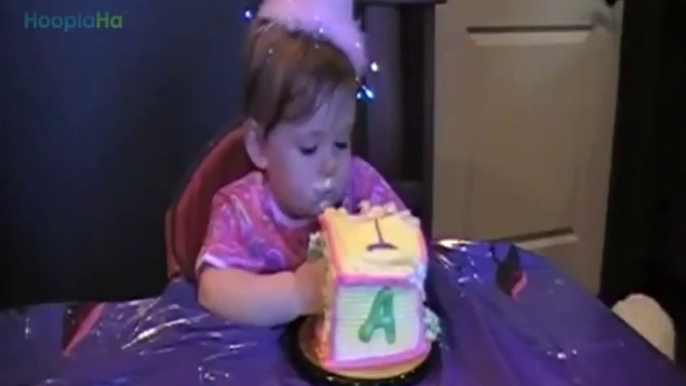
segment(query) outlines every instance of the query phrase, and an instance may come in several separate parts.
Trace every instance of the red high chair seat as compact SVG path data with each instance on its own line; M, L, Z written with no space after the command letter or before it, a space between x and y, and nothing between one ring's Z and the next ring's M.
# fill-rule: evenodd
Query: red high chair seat
M248 174L254 167L249 158L243 144L242 120L238 125L232 125L227 130L223 130L216 140L210 143L208 150L191 172L175 202L171 205L166 214L165 225L165 235L167 251L167 269L170 277L181 275L188 279L195 280L195 263L204 240L211 211L212 199L216 192L226 185Z

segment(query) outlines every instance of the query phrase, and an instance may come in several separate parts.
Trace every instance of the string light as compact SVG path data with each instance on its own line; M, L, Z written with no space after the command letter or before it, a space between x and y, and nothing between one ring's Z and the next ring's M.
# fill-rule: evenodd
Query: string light
M358 100L374 100L375 98L375 94L372 89L367 86L363 84L363 85L360 86L360 90L358 91L357 96Z
M357 100L366 100L371 101L375 99L375 94L373 90L368 86L366 84L362 84L357 94ZM378 63L374 61L369 66L370 70L374 73L378 73L379 69Z
M375 73L379 71L379 66L377 62L372 62L370 65L370 67L371 71Z
M252 9L246 9L244 12L244 18L247 20L252 20L254 17L254 13Z

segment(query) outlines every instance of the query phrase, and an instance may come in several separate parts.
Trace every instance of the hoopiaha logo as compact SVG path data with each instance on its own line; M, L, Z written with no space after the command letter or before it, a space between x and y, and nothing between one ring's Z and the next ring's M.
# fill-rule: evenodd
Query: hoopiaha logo
M119 14L110 14L110 12L97 12L93 14L87 14L85 15L80 12L74 15L49 15L25 12L24 17L24 25L25 29L59 29L65 32L75 29L122 29L124 25L124 17L125 13Z

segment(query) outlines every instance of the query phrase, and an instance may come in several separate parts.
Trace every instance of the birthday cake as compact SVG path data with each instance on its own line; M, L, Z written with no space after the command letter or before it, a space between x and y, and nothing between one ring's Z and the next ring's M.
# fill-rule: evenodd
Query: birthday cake
M328 209L320 216L321 232L313 236L311 243L311 256L325 258L329 261L323 314L315 319L310 347L321 367L334 371L345 371L396 366L403 363L416 363L426 358L439 332L437 318L424 304L425 298L424 284L428 259L425 241L418 220L407 211L397 212L393 206L371 207L364 205L360 214L354 215L343 209Z

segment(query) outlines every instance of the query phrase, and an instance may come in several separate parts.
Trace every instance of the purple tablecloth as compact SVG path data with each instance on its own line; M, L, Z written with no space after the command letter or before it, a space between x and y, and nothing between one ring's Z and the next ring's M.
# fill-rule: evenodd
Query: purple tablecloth
M496 264L489 252L489 244L482 243L438 255L431 263L428 285L432 306L442 319L444 333L441 338L439 363L421 385L428 386L636 385L686 385L686 378L679 370L575 282L550 266L545 260L525 252L521 252L521 262L529 281L515 301L495 285ZM46 371L37 367L46 360L35 362L34 374L50 374L40 385L166 385L305 386L287 360L279 344L282 329L247 328L231 324L210 315L196 304L193 287L182 281L171 282L161 297L125 303L108 304L100 320L70 357L51 364ZM12 378L0 378L1 385L18 385L20 372L18 365ZM501 257L507 252L508 245L498 245L495 254Z

